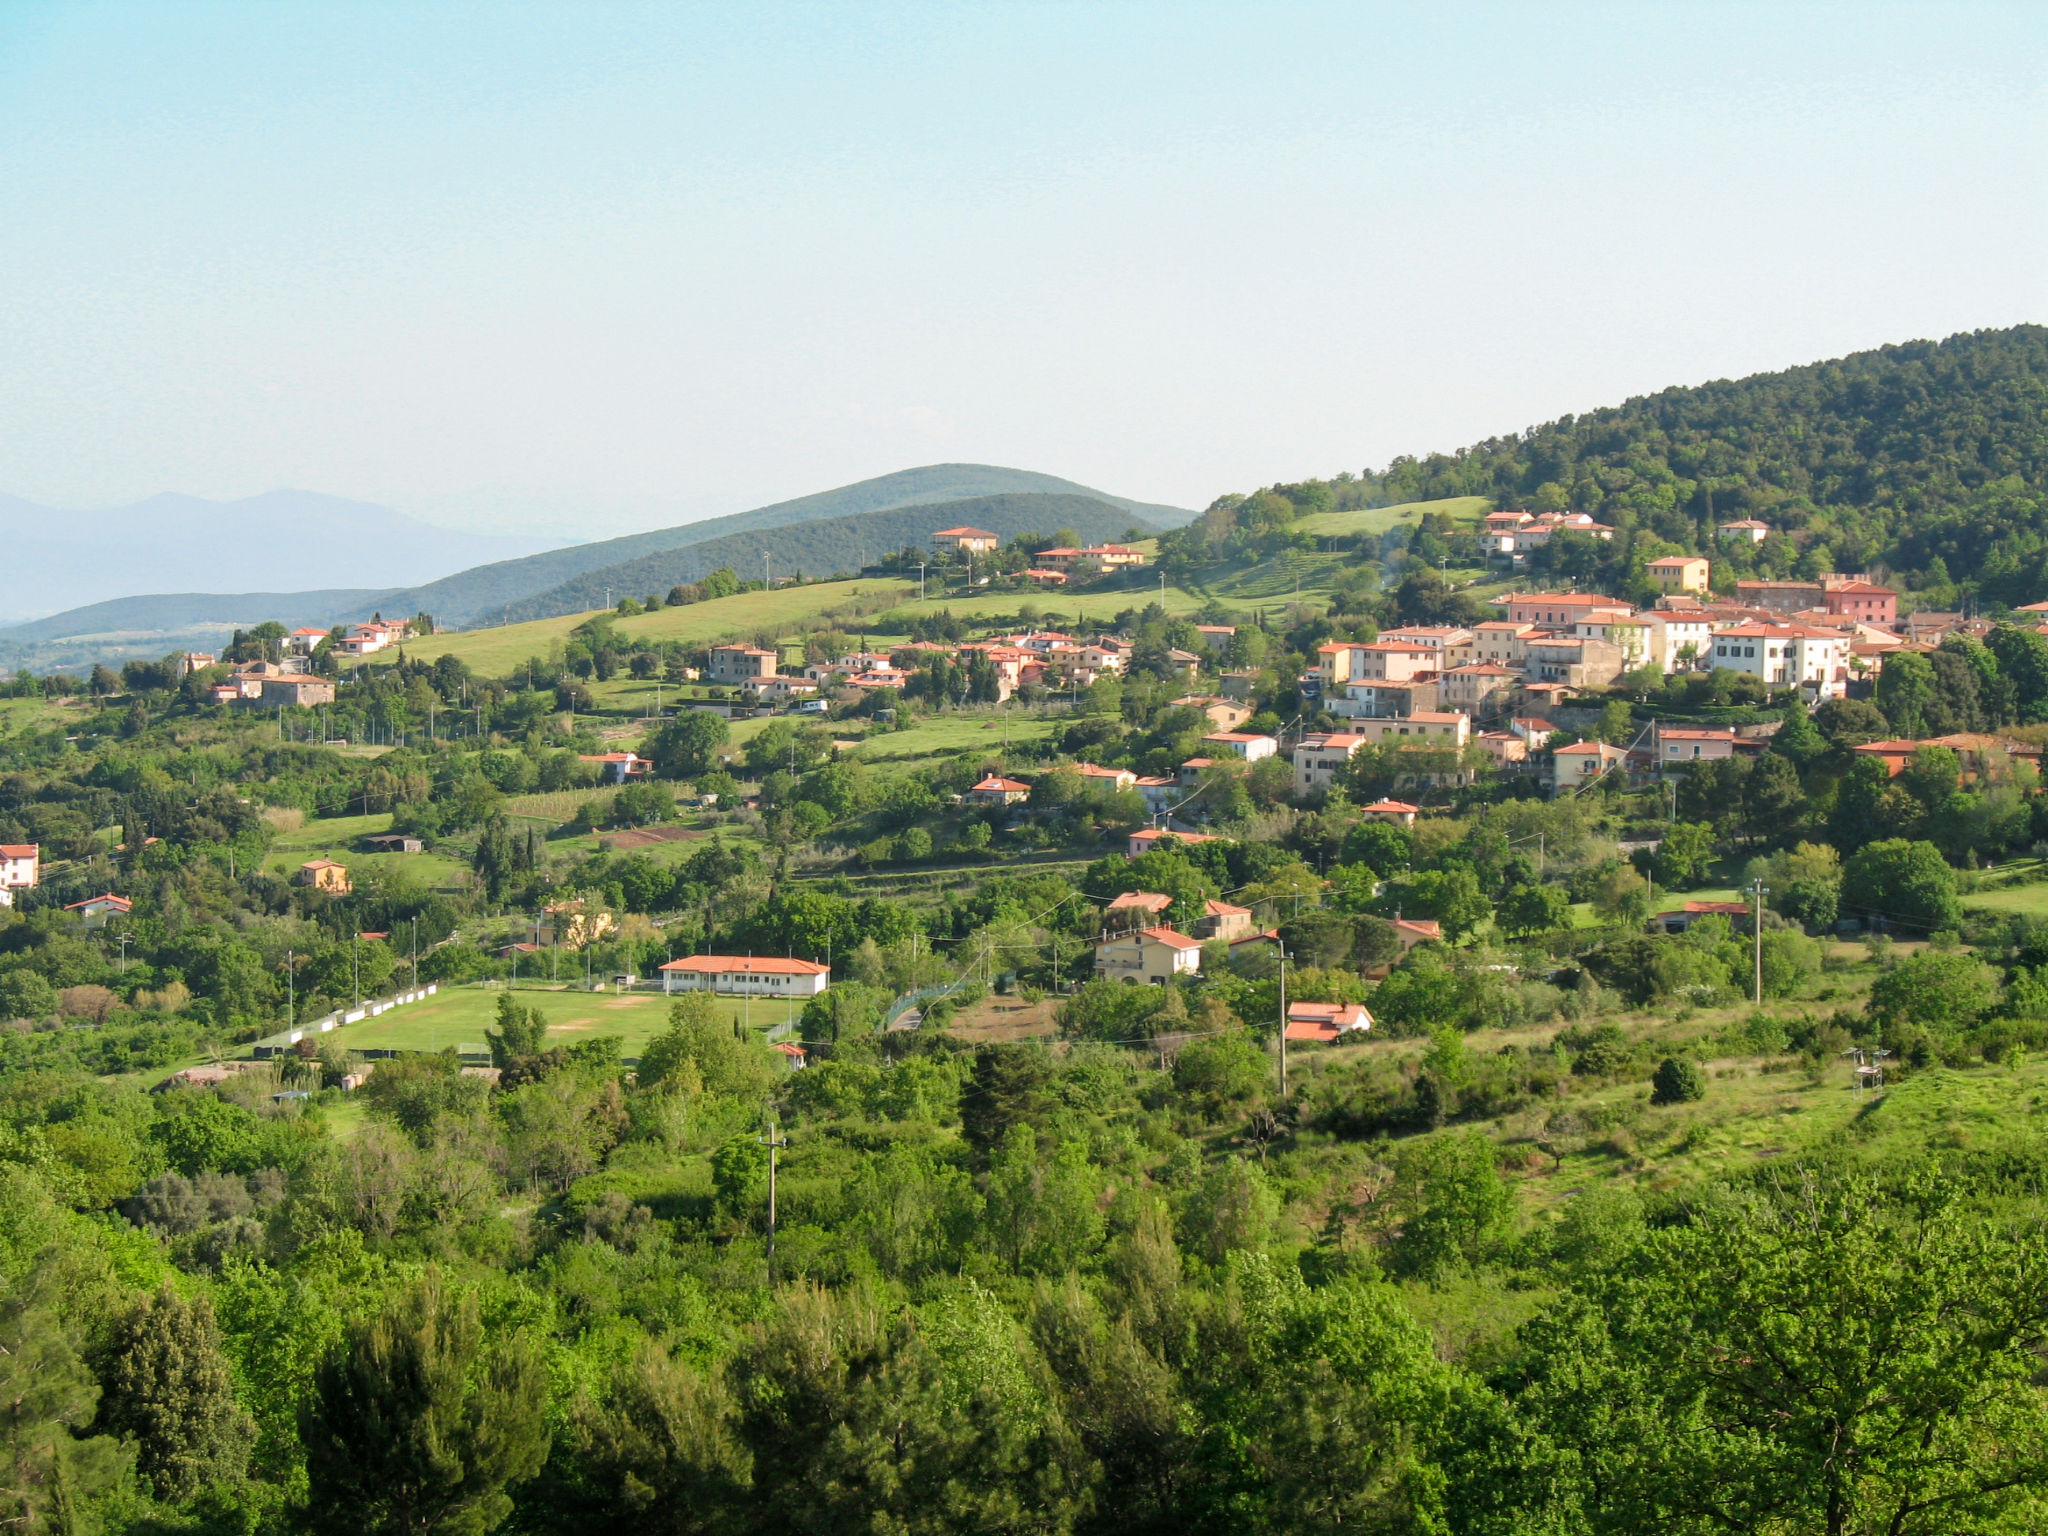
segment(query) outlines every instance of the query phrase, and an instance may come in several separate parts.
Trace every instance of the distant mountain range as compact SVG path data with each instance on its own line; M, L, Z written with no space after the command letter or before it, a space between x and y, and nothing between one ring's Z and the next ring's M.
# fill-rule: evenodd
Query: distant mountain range
M532 554L553 545L550 539L482 535L439 528L382 506L304 491L280 490L232 502L165 493L127 507L88 512L47 507L0 495L0 547L9 571L32 573L32 580L0 585L0 622L24 621L131 593L186 589L291 591L314 577L324 585L382 589L425 582L472 565Z
M379 562L380 542L405 537L399 525L442 533L382 508L286 491L229 505L163 496L141 506L174 503L179 538L197 551L189 561L161 561L130 586L149 595L103 598L0 631L0 663L66 666L105 652L131 655L201 644L230 628L274 619L293 627L359 620L373 613L430 613L445 627L466 627L600 606L608 585L620 596L662 591L725 565L751 576L766 548L774 573L817 575L857 568L954 522L974 522L1006 536L1068 527L1089 540L1182 525L1193 512L1109 495L1054 476L995 466L948 464L911 469L731 516L581 545L532 552L536 540L521 541L529 551L430 580L380 579L424 562L404 556ZM261 590L231 591L205 577L242 569L206 554L262 536L295 574L339 578L350 584L292 591L289 581L266 575ZM358 530L347 558L303 554L300 536L313 522ZM102 516L31 511L79 529L74 541L85 548L112 543L123 535L105 530ZM25 545L24 570L66 557ZM110 577L94 583L100 594L117 585Z

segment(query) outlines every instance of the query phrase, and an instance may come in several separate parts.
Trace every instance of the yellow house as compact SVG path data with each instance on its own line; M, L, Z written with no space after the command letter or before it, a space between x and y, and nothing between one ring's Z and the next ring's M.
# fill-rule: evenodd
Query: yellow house
M302 864L295 878L296 884L335 894L346 894L352 890L346 866L338 862L325 859L316 859Z
M1108 938L1096 946L1095 969L1098 977L1135 983L1163 984L1174 976L1199 974L1201 941L1165 927L1152 927Z
M1709 589L1710 562L1703 557L1671 556L1652 561L1646 567L1647 574L1661 592L1697 591L1704 592Z

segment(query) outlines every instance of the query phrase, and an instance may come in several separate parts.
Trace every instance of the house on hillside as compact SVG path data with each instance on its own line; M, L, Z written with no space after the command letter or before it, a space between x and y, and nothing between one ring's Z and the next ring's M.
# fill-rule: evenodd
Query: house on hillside
M1165 915L1172 906L1173 898L1163 893L1136 891L1121 894L1108 903L1104 911L1105 932L1157 926L1164 921Z
M1029 784L997 775L989 775L972 786L965 796L969 803L985 805L1010 805L1028 799L1032 788Z
M1251 909L1214 899L1205 902L1204 914L1194 925L1195 937L1204 940L1218 939L1231 942L1250 934L1254 927L1254 915Z
M992 551L1000 547L1000 536L991 531L962 526L936 531L931 536L931 545L935 550L980 553Z
M12 907L16 892L34 889L39 882L40 845L31 843L14 845L0 843L0 907Z
M1200 974L1201 941L1165 927L1154 927L1106 938L1095 949L1095 972L1097 977L1131 983L1163 984L1174 977Z
M1284 1033L1289 1041L1332 1044L1347 1035L1365 1033L1373 1027L1372 1016L1362 1004L1320 1003L1290 1003Z
M1388 822L1411 827L1422 809L1415 804L1389 799L1382 799L1363 807L1360 814L1367 820Z
M1708 591L1710 583L1710 564L1705 558L1689 556L1668 556L1649 562L1645 569L1650 580L1661 592Z
M1672 727L1659 722L1654 727L1654 752L1660 768L1674 768L1700 761L1716 760L1734 756L1737 748L1737 733L1733 730Z
M730 685L744 685L775 676L780 661L777 652L753 646L735 644L712 647L706 674L707 682Z
M353 889L346 866L336 861L322 858L302 863L293 880L294 884L333 894L346 894Z
M1628 755L1623 748L1600 742L1585 742L1558 748L1553 755L1552 778L1552 796L1573 792L1599 781L1602 775L1625 764Z
M114 916L128 916L133 908L129 899L110 893L105 893L65 906L64 911L76 913L88 922L88 926L95 926Z
M1769 525L1756 519L1742 519L1717 525L1717 534L1722 542L1735 543L1747 542L1753 545L1763 542L1771 531Z
M333 703L335 696L335 683L331 680L310 675L295 673L242 678L234 702L242 707L253 708L306 707Z
M413 835L397 833L371 834L363 838L362 845L366 851L385 853L414 854L424 851L423 839Z
M601 783L614 785L623 784L634 778L644 778L651 774L653 763L630 751L596 754L579 754L579 761L597 766Z

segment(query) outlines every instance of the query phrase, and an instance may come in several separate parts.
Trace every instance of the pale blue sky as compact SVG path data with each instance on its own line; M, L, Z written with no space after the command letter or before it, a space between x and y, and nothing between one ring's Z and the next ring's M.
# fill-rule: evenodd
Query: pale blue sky
M65 505L108 505L167 489L224 497L288 485L374 499L439 518L591 535L734 510L925 461L976 460L1043 469L1129 495L1199 506L1219 492L1445 447L1665 385L1779 367L1893 340L2048 318L2048 5L712 5L0 4L0 491Z

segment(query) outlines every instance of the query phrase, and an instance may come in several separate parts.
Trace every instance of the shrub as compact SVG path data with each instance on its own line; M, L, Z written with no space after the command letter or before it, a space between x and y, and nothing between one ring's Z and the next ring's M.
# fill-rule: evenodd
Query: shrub
M1661 1105L1694 1102L1704 1098L1707 1086L1705 1073L1698 1063L1686 1058L1666 1058L1653 1075L1652 1103Z

